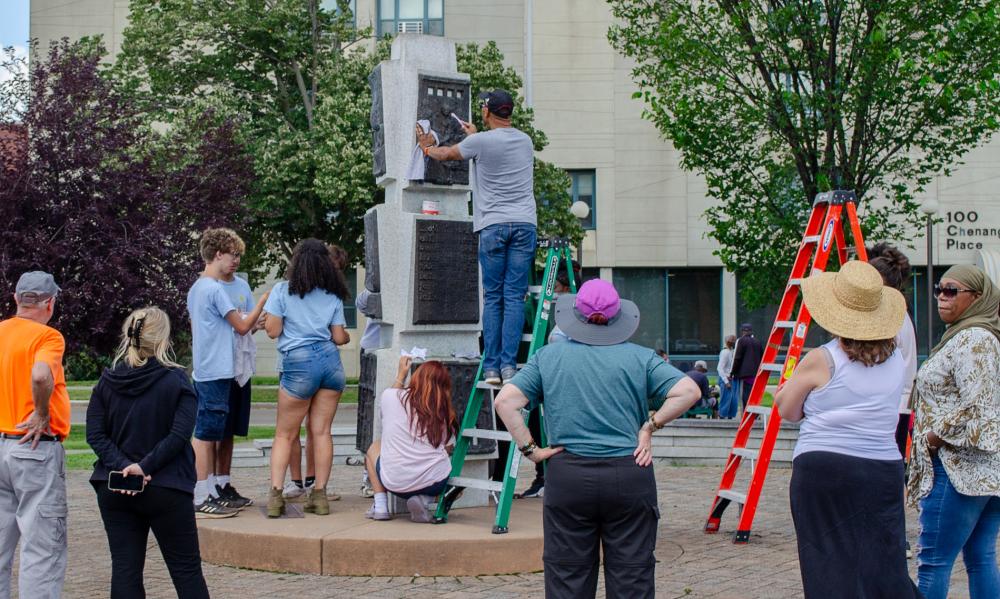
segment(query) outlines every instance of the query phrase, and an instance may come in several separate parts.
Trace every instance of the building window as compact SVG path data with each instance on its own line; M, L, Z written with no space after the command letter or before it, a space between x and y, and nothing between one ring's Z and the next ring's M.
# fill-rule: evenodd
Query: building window
M320 7L325 10L339 14L340 8L338 0L321 0ZM356 0L348 0L348 7L351 14L351 18L354 28L357 28Z
M672 362L680 363L677 357L688 356L692 359L701 358L706 359L717 358L722 342L722 321L721 317L722 295L721 268L678 268L667 270L668 332L669 346L667 350Z
M722 274L720 268L683 268L661 269L639 268L616 268L613 272L613 281L622 298L633 300L639 308L641 316L639 329L630 341L654 349L664 349L670 357L671 363L683 370L690 370L695 360L704 359L713 367L721 348L722 336Z
M443 0L378 0L378 36L393 35L397 33L419 33L444 36Z
M587 218L581 220L581 225L584 230L591 230L595 229L596 217L595 211L596 205L596 175L594 170L570 170L567 171L571 178L571 186L570 188L571 202L582 201L586 203L590 208Z
M725 335L732 335L740 336L740 326L744 323L752 324L754 336L761 341L762 345L766 345L777 315L778 305L771 304L752 310L747 309L742 300L741 287L741 278L737 276L737 316L736 331L725 331ZM821 345L831 340L832 336L815 322L811 321L804 346L804 352ZM783 356L786 355L790 339L787 332L778 353L779 361L783 361ZM798 315L798 311L794 309L789 319L794 320Z
M929 350L940 341L945 329L945 325L938 314L936 301L932 299L931 304L931 315L933 326L933 334L930 344L927 338L927 317L928 307L926 282L927 272L927 266L913 266L911 270L912 274L910 294L908 304L913 317L916 335L918 356L921 361L926 359ZM942 275L951 266L934 264L934 283L939 283Z
M620 296L636 303L640 312L640 326L631 339L636 344L655 349L667 349L667 336L666 273L665 269L645 268L614 268L613 273L613 283Z
M354 299L357 295L358 284L357 283L357 274L356 269L350 269L344 272L347 285L351 298L344 302L344 312L347 330L357 328L357 309L354 303Z

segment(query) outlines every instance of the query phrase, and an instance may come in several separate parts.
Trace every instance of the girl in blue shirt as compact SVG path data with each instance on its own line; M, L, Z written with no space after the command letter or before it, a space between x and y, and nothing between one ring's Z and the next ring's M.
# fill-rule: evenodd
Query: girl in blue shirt
M265 329L269 337L277 339L282 362L276 428L271 457L271 481L267 509L268 517L280 517L286 505L282 490L293 443L307 414L309 431L313 438L313 455L316 468L316 480L303 509L321 515L329 515L329 504L326 492L332 461L332 439L329 432L346 380L337 345L344 345L351 339L346 331L343 303L349 296L344 276L335 268L326 244L311 237L296 244L284 280L275 286L264 308L266 314Z

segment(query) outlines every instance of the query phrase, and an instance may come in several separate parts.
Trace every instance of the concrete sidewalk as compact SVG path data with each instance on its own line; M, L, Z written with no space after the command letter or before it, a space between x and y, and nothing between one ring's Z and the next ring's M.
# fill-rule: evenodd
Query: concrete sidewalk
M701 531L721 470L716 467L673 467L657 463L654 467L662 516L658 529L656 580L656 597L669 598L757 599L796 599L802 596L795 537L788 505L789 470L773 470L767 478L750 545L732 545L737 513L731 508L723 518L721 534L706 535ZM543 577L541 573L472 577L343 577L273 573L204 564L204 573L213 597L250 599L291 596L317 598L428 598L489 597L506 599L543 596ZM71 471L66 475L69 494L69 558L64 597L87 598L107 597L110 577L110 556L94 493L87 480L89 472ZM173 597L174 591L154 538L150 536L144 582L149 597ZM267 468L247 468L234 470L234 484L247 495L260 495L266 486ZM361 471L359 467L335 465L331 489L345 496L357 496ZM952 575L950 599L969 599L967 577L960 559ZM915 545L917 522L915 511L907 510L908 539ZM528 464L521 465L519 488L526 487L534 471ZM332 510L344 509L347 502L334 502ZM915 574L916 560L909 560L911 575ZM606 594L601 580L598 596Z

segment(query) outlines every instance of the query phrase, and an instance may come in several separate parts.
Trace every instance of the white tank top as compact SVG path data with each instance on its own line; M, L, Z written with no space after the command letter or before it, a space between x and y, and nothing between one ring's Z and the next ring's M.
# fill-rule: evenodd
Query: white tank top
M871 367L849 360L837 338L823 346L833 359L834 371L830 381L825 385L812 391L807 397L803 405L804 417L793 457L809 451L825 451L878 460L901 460L894 438L898 417L898 405L904 382L906 366L898 348L887 361Z

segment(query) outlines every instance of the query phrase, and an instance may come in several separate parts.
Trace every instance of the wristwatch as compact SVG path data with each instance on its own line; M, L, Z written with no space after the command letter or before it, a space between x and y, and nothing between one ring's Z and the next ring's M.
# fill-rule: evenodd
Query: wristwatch
M530 456L537 448L537 446L534 440L530 440L524 445L519 447L520 452L526 457Z

